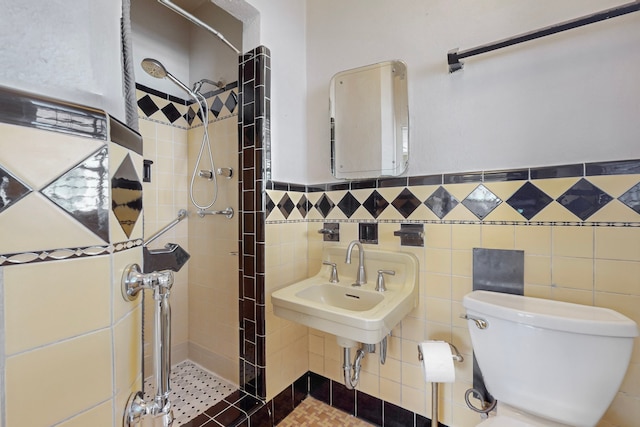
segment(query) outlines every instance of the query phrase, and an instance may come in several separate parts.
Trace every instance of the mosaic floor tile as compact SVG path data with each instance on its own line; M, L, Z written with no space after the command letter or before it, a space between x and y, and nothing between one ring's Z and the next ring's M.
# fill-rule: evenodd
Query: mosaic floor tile
M307 397L297 408L286 417L283 421L278 424L279 427L334 427L338 426L345 427L365 427L373 425L321 402L311 397Z
M236 390L235 386L221 379L192 362L187 360L178 364L172 368L171 383L172 396L171 400L175 419L174 425L178 427L195 418ZM145 384L145 400L152 399L154 385L152 379L146 379Z

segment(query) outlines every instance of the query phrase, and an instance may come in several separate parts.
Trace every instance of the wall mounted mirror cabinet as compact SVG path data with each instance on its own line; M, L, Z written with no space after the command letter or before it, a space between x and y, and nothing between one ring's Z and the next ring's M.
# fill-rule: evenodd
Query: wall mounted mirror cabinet
M331 80L330 85L331 157L331 166L333 177L341 179L361 179L385 176L398 176L405 172L409 157L409 129L407 75L406 64L401 61L387 61L337 73Z

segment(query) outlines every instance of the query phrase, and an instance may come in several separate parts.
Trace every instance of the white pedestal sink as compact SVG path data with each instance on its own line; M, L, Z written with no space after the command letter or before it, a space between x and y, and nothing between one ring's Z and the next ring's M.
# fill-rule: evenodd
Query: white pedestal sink
M273 292L271 296L275 315L338 336L338 341L343 347L355 342L367 344L377 344L410 312L417 306L419 291L419 263L414 255L407 253L367 249L365 245L364 262L368 284L357 287L351 285L355 282L357 263L345 264L346 248L328 248L323 253L323 260L336 264L340 282L335 284L330 282L331 266L323 266L318 275L287 286ZM392 276L385 276L386 292L375 291L378 270L392 270L396 274Z

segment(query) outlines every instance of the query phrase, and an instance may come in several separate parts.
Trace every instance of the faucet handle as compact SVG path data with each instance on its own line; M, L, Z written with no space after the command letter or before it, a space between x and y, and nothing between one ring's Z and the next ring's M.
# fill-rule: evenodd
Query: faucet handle
M337 270L337 266L336 263L329 262L327 261L323 261L323 265L328 265L332 267L330 277L330 283L338 283L339 281Z
M387 290L386 287L384 278L384 274L392 275L396 275L394 270L378 270L377 273L378 273L377 282L375 290L380 292L384 292Z

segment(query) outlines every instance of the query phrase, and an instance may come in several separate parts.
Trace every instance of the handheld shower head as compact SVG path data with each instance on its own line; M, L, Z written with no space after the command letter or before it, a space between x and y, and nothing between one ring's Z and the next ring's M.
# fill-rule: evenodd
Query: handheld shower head
M142 60L141 65L145 72L153 77L158 78L163 78L167 77L167 71L163 65L158 61L154 59L150 58L146 58Z
M167 78L170 80L187 93L192 97L199 103L200 101L198 95L187 86L166 70L166 68L158 61L154 59L150 58L144 58L141 63L143 70L153 77L161 79L162 78Z

